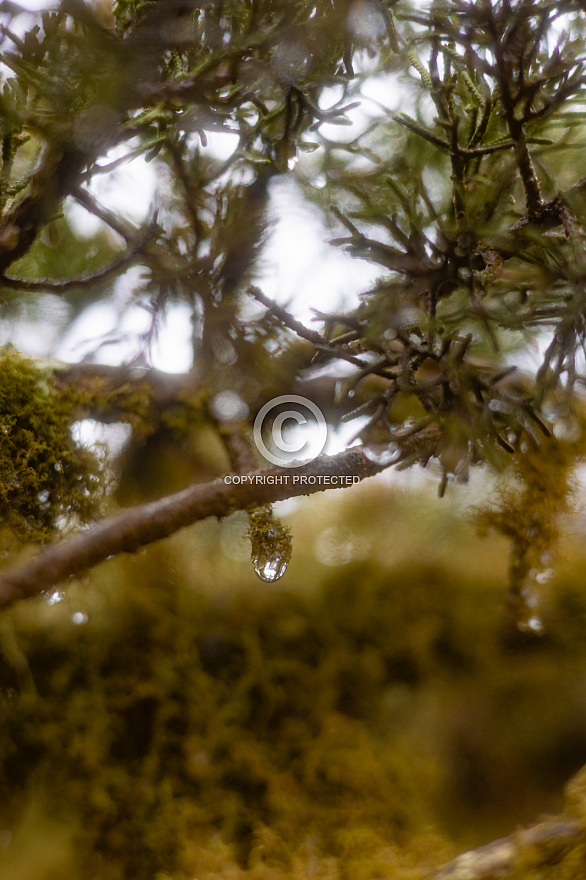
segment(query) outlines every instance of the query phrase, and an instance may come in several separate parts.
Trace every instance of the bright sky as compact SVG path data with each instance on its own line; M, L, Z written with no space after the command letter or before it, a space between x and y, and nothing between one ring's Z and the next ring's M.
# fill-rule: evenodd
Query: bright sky
M357 304L357 295L371 284L377 274L375 267L347 256L326 243L335 234L326 229L320 213L301 199L292 180L282 179L272 183L270 237L263 257L261 275L255 280L271 298L286 306L302 321L311 322L313 306L321 310L351 308ZM118 283L113 303L96 304L87 310L63 337L61 329L65 317L62 304L51 296L43 306L47 319L36 326L16 321L4 328L0 342L11 341L24 350L37 356L50 355L66 361L79 360L102 340L127 334L136 337L148 327L149 315L139 306L129 307L137 281L137 273L130 272ZM138 223L147 216L156 199L157 181L156 163L147 164L141 156L109 174L96 176L91 191L104 206L124 214ZM179 303L169 309L151 352L153 366L169 372L182 372L189 368L191 360L189 309ZM328 126L327 137L349 140L367 125L367 120L383 111L375 103L399 105L399 94L389 89L389 81L369 81L365 104L352 114L356 123L351 127ZM129 339L102 346L96 359L115 365L136 354L137 342ZM67 201L66 210L79 229L91 234L100 223L72 200ZM234 135L208 134L210 149L221 158L229 156L236 145ZM21 7L34 11L57 5L39 0L22 0ZM30 24L21 17L17 22L21 31ZM301 155L299 167L314 159ZM113 150L108 159L116 158L118 154ZM332 89L332 104L338 96Z
M312 306L322 310L348 308L357 304L357 295L369 286L377 274L375 267L347 256L326 243L335 234L326 229L320 213L302 201L292 180L273 181L271 204L271 234L264 254L261 276L255 280L268 295L287 307L302 321L311 322ZM5 329L0 341L9 335L13 343L34 355L50 355L66 361L80 359L102 339L130 332L136 336L148 326L149 316L141 307L129 307L137 274L129 273L118 284L113 304L97 304L88 309L63 337L58 323L65 318L57 298L49 298L44 307L55 320L55 332L48 332L48 322L43 321L38 329L15 322ZM138 222L147 216L156 198L157 180L155 163L147 164L141 156L109 174L96 176L91 190L102 204ZM180 304L170 307L151 352L153 366L171 372L182 372L189 368L191 359L189 340L190 328L188 307ZM351 140L372 116L383 112L375 103L399 105L399 94L389 89L389 81L369 81L365 104L352 114L356 123L351 127L328 126L327 137ZM136 354L136 342L126 340L104 346L96 359L106 363L118 363ZM65 209L81 231L94 232L99 222L70 199ZM220 157L228 157L236 146L234 135L208 134L210 149ZM57 5L39 0L22 0L21 6L32 11ZM301 155L299 167L314 159ZM21 17L19 30L29 25ZM332 89L332 104L338 96ZM114 150L108 159L117 158Z

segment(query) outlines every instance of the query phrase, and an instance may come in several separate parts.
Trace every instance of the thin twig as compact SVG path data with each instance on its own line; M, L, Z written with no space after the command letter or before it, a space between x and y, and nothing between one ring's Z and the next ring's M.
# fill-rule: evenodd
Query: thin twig
M100 205L90 192L77 186L72 193L75 199L89 212L105 223L126 241L129 243L134 243L138 234L138 229L127 221L122 219L119 215L112 212Z
M49 146L46 151L37 170L29 177L27 191L9 208L0 221L0 273L4 273L8 267L28 251L40 230L54 215L56 209L61 201L72 189L83 166L85 157L73 149L65 149L58 146Z
M321 352L346 361L362 369L369 368L369 371L386 376L380 364L376 364L374 369L370 369L371 365L344 348L338 346L326 339L316 331L306 327L288 312L269 298L258 288L252 285L248 289L249 294L263 305L289 329L296 333L299 337L311 342Z
M105 165L95 164L87 171L80 175L80 181L84 182L91 179L96 174L108 174L125 164L131 162L151 149L152 145L150 142L142 145L120 157L110 162Z
M247 293L264 306L287 327L299 336L317 346L327 346L327 342L322 335L316 331L306 327L288 312L269 298L256 286L250 285Z
M249 473L257 469L258 463L252 444L246 433L246 425L242 424L233 424L216 421L217 430L222 440L227 452L233 472L237 474Z

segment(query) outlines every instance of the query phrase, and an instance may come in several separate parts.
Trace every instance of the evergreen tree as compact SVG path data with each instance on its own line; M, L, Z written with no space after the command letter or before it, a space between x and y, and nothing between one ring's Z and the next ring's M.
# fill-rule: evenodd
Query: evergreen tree
M254 567L268 581L282 576L292 553L289 532L272 514L271 502L353 483L389 467L428 466L437 472L440 494L478 465L509 476L479 515L484 526L508 536L512 545L508 601L513 623L526 631L536 627L527 581L555 546L561 514L571 508L572 475L584 456L584 386L586 382L586 179L583 168L585 9L581 0L436 0L425 6L402 0L206 0L119 0L113 6L66 0L33 18L13 2L2 3L0 125L0 293L4 320L39 327L59 298L60 333L98 302L120 307L119 280L126 284L125 304L147 310L150 326L136 339L136 357L114 368L100 363L100 349L81 363L33 362L9 346L1 354L0 514L8 563L0 579L0 605L45 592L113 555L133 552L198 520L248 510ZM316 325L309 328L261 290L263 248L270 234L271 191L287 176L333 231L331 245L376 266L379 276L353 310L337 313L317 302ZM299 395L319 410L330 428L355 419L358 444L335 456L320 455L304 465L258 455L259 440L290 416L276 398ZM97 183L141 156L158 176L157 203L142 224L100 202ZM183 375L166 375L152 368L149 351L169 310L180 304L190 312L192 368ZM129 425L130 437L115 466L72 441L70 426L83 418ZM374 87L407 108L396 113L382 101L367 122L360 122L364 94ZM99 221L99 231L88 237L75 228L72 203ZM227 159L218 158L214 137L231 134L235 148ZM22 542L48 545L22 563L17 557ZM267 410L263 434L257 419Z

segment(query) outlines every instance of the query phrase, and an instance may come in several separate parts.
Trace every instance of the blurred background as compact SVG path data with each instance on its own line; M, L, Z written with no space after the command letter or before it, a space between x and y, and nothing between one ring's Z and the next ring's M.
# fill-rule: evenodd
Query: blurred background
M0 732L2 877L12 878L143 877L307 876L416 877L463 849L483 844L562 806L564 784L586 761L586 613L582 521L574 521L555 569L538 573L540 631L511 629L505 611L508 546L498 538L479 539L470 507L477 484L437 500L434 483L410 485L379 477L353 488L275 506L293 532L294 555L286 576L272 586L260 582L251 568L246 515L201 523L132 557L112 560L60 591L5 612L0 627L0 681L4 695Z

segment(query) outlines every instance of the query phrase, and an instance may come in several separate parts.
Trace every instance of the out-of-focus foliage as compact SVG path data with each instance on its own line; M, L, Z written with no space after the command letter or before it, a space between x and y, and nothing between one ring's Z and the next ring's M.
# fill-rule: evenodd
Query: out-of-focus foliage
M260 878L338 876L414 878L450 857L456 845L483 843L543 809L559 809L561 784L584 762L586 710L582 685L586 661L582 556L555 583L543 584L545 636L519 632L512 642L503 628L502 586L507 562L491 566L503 545L491 538L474 556L475 534L456 514L422 499L372 486L342 500L318 499L319 517L310 526L305 508L289 518L301 543L283 587L259 587L247 561L236 562L246 523L206 524L132 559L113 561L88 581L71 586L63 600L22 605L4 617L0 633L3 710L0 727L1 783L0 841L9 842L0 858L2 877L46 876L116 878L252 876ZM414 564L412 550L425 540L426 560ZM42 868L33 853L51 839Z
M359 313L329 326L358 352L368 350L372 357L362 375L359 371L348 385L354 390L364 373L380 375L380 389L356 410L372 417L362 436L376 448L382 430L400 446L406 418L411 420L410 436L435 421L442 425L443 439L439 446L434 435L410 459L424 463L438 457L445 478L467 479L470 465L481 460L497 464L527 439L534 444L567 409L574 389L582 383L583 212L581 168L567 162L583 144L583 16L577 6L557 10L545 3L493 3L437 3L414 13L396 5L396 52L381 63L384 70L403 70L403 91L413 103L408 112L383 114L368 137L342 145L328 142L322 169L326 185L315 192L309 174L305 192L330 208L348 233L334 241L349 252L381 267L381 278L373 289L365 293ZM551 341L536 375L514 375L520 352L538 333Z

